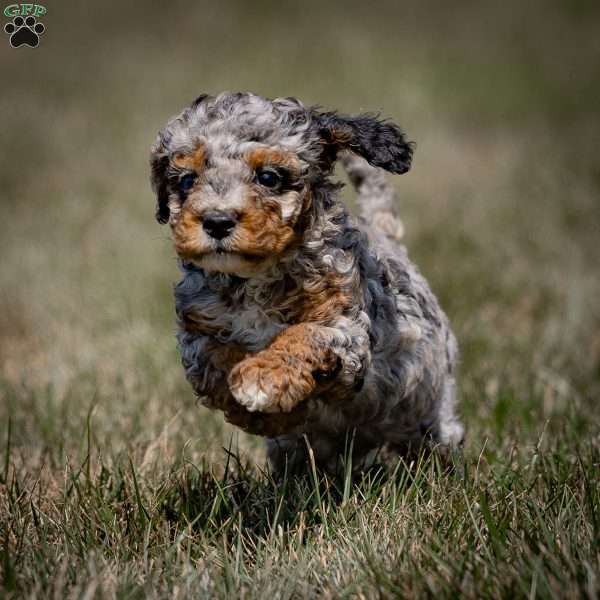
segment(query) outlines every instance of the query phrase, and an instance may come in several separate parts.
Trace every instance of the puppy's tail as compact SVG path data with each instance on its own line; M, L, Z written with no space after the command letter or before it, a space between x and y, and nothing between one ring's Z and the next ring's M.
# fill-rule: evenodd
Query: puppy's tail
M380 230L388 237L399 241L404 235L404 226L397 213L397 195L395 189L387 179L383 170L370 165L363 159L352 153L344 153L340 158L352 184L356 190L358 203L362 217L366 223Z

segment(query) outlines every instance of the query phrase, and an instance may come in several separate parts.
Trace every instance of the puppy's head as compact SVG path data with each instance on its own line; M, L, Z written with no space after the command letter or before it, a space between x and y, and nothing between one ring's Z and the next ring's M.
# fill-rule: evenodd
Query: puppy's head
M178 256L210 271L235 273L243 276L257 273L275 262L302 234L303 216L310 208L315 196L315 188L330 172L340 149L358 153L374 165L396 173L405 173L410 167L412 148L398 127L369 115L349 117L305 107L299 101L289 98L270 100L249 93L239 94L222 94L216 97L201 96L179 115L171 120L159 134L151 153L152 185L158 200L156 218L161 223L170 223Z

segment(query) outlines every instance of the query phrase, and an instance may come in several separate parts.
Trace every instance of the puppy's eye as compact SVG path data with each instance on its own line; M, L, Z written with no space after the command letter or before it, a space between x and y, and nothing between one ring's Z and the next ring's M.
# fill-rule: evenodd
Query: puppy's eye
M275 171L271 169L259 169L256 174L256 181L260 184L266 187L271 188L275 188L282 182L282 178L280 174Z
M186 174L180 179L179 183L179 187L181 191L186 192L190 190L193 186L196 179L196 175L189 173L191 174Z

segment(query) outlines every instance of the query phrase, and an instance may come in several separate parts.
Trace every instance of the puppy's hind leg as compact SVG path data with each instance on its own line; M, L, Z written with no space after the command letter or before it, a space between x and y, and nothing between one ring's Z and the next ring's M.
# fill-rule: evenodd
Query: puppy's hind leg
M308 472L309 460L308 446L305 437L301 434L289 434L267 439L267 456L272 473L276 480L281 479L285 476L293 476L300 475Z
M445 383L442 398L438 410L438 417L436 437L437 443L446 449L451 450L459 448L463 444L465 434L463 426L456 412L456 385L453 377L449 377Z

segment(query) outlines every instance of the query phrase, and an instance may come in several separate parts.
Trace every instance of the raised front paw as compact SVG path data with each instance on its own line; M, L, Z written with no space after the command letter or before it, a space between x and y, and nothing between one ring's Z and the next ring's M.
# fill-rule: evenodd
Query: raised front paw
M257 411L266 413L289 412L300 402L308 397L315 387L315 382L309 368L292 357L275 353L263 352L242 361L235 366L230 373L228 380L231 392L237 402L251 412Z

